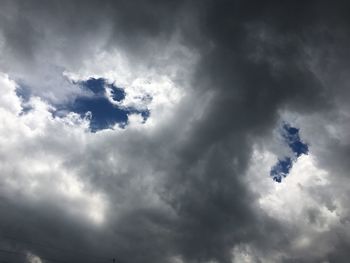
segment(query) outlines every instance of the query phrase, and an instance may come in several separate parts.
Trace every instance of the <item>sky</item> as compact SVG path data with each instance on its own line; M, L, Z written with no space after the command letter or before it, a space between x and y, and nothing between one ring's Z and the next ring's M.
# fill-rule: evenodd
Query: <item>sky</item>
M0 262L15 263L85 262L152 263L337 263L348 262L350 241L350 133L350 16L350 4L345 1L315 1L167 0L49 0L0 0Z

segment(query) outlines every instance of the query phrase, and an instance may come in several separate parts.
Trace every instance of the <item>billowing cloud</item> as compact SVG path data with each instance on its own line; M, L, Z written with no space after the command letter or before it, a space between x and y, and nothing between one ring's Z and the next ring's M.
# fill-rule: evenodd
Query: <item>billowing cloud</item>
M349 4L314 1L302 3L271 1L93 1L11 1L3 0L0 9L0 212L0 259L9 262L44 262L52 260L67 262L130 262L138 263L245 262L348 262L350 208L348 204L349 190L348 162L350 140L348 134L350 117L348 80Z

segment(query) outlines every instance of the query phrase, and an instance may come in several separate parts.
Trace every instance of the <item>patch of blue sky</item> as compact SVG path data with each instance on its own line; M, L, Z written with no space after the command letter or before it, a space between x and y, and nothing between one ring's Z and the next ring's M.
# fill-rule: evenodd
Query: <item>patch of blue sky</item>
M277 163L271 168L270 175L273 179L275 181L280 183L282 180L282 178L286 177L289 173L291 168L292 168L293 163L291 158L287 157L283 158L285 159L279 159Z
M128 119L129 110L121 109L110 103L110 101L105 97L78 97L69 105L65 104L60 106L59 110L64 110L67 112L73 112L78 113L82 118L89 112L91 113L90 122L90 128L93 133L99 130L110 128L117 123L123 128L127 123Z
M89 80L83 81L78 82L77 84L79 84L82 89L88 90L92 92L96 95L100 95L103 96L105 92L105 88L106 82L103 78L94 79L96 78L90 78Z
M85 81L81 81L76 83L77 84L83 89L89 91L90 91L96 96L105 96L106 88L109 88L111 92L112 100L120 102L121 101L125 99L125 94L126 96L124 89L118 87L113 84L111 84L107 83L105 79L101 78L95 79L96 78L91 78Z
M119 102L122 102L125 98L125 93L124 89L117 87L113 84L109 84L105 79L101 78L95 79L96 78L91 78L85 81L81 81L77 83L82 89L87 91L86 95L76 97L72 102L60 105L56 105L56 112L52 114L58 115L61 113L74 112L78 114L82 117L85 117L87 113L90 113L90 128L92 132L94 132L105 129L111 129L116 123L120 127L125 127L128 122L128 116L131 114L140 114L145 122L150 115L149 109L139 110L135 108L128 107L130 108L121 107L111 102L107 96L106 89L109 88L111 92L112 100Z
M131 114L138 114L142 116L144 123L149 117L151 112L147 109L142 109L142 110L131 107L125 107L119 106L119 103L112 103L110 99L116 102L122 102L125 98L126 94L123 88L118 87L113 84L108 83L104 78L91 78L87 80L73 83L82 89L83 94L76 97L72 100L61 104L54 104L55 110L52 112L53 116L63 117L70 112L78 113L83 118L89 115L90 125L90 129L92 132L96 132L100 130L113 128L117 123L119 127L123 128L128 124L128 116ZM30 89L22 85L17 88L16 91L17 96L21 98L22 102L22 114L24 114L32 109L28 105L29 100L32 95ZM105 89L109 89L111 98L109 98Z
M291 126L287 123L284 123L281 130L281 134L284 141L288 146L292 152L292 156L285 156L277 160L279 161L271 168L270 175L273 179L275 181L279 183L288 175L293 165L302 154L308 154L308 145L301 140L299 133L299 129Z
M111 89L111 92L112 100L120 102L121 101L125 99L125 95L126 95L124 90L115 86L111 84L107 86Z
M308 152L308 145L302 142L299 135L299 129L290 126L289 124L285 123L283 126L282 135L289 147L297 157L301 156L303 154L307 154Z

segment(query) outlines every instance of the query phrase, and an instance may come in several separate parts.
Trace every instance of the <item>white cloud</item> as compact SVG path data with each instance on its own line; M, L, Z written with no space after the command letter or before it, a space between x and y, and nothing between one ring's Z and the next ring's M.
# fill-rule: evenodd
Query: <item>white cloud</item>
M143 139L157 134L158 128L164 125L160 122L158 126L151 120L149 124L143 124L139 115L130 115L130 124L126 130L118 129L101 131L97 133L90 133L88 128L89 120L80 118L77 114L71 113L62 118L52 116L51 112L52 106L38 97L32 97L29 102L33 109L21 115L21 100L15 94L16 83L6 75L2 74L0 80L3 93L2 101L0 105L0 131L2 135L0 139L1 195L12 199L16 196L22 196L14 200L39 205L43 202L54 206L68 216L78 218L97 225L102 224L106 221L108 216L114 217L119 214L118 210L111 212L111 200L115 207L157 206L167 208L154 189L162 177L154 173L152 165L148 161L149 156L146 151L139 156L135 155L135 149L142 149ZM158 103L153 105L155 108L168 103L167 99L160 96ZM108 187L121 187L117 192L107 191ZM118 184L127 184L126 189Z
M50 106L38 98L33 98L30 102L33 108L29 113L20 115L21 108L19 99L15 93L16 84L3 73L0 78L0 83L3 94L0 105L0 117L2 121L0 127L1 137L0 144L1 190L1 194L7 196L22 196L30 202L47 201L69 213L76 214L80 217L88 217L95 223L102 223L106 206L106 202L100 193L88 190L76 171L68 170L64 166L67 156L67 151L73 151L69 148L74 144L76 149L83 147L87 123L82 120L76 123L77 116L70 115L63 119L53 118L49 110Z
M103 78L119 87L124 89L126 93L125 99L121 102L117 102L110 99L110 102L116 104L121 107L131 107L140 110L150 109L151 115L146 125L153 126L163 121L172 115L175 107L186 94L186 90L190 84L189 80L192 73L198 60L198 55L179 43L176 34L168 45L159 48L155 51L154 56L149 57L144 61L130 58L120 49L116 48L108 52L97 50L92 54L83 60L83 64L78 69L72 68L68 64L63 75L73 81L82 81L91 78ZM107 96L111 96L107 89Z
M276 147L272 144L279 144L275 140L266 138L260 145L255 147L251 162L247 174L247 183L252 191L257 195L257 206L283 226L287 234L290 244L279 252L277 251L263 257L272 257L265 262L279 262L283 258L293 258L293 255L300 255L304 258L326 258L330 254L341 237L334 234L341 230L345 236L349 234L342 222L345 218L349 218L349 212L346 198L349 188L345 179L339 174L335 175L331 173L332 167L323 166L324 160L320 163L325 153L329 152L328 148L335 135L340 140L344 131L342 127L348 125L337 120L332 123L316 115L297 116L292 114L284 114L283 119L292 120L293 125L300 128L301 137L309 143L309 154L301 156L293 166L288 176L280 183L274 182L269 175L270 170L276 161L278 156L272 152ZM325 120L329 126L322 125ZM262 252L256 251L254 255L258 255ZM319 128L323 126L325 129ZM282 250L282 254L278 255Z
M27 262L30 263L41 263L43 262L40 257L39 257L35 255L30 252L28 252L26 258L27 258Z

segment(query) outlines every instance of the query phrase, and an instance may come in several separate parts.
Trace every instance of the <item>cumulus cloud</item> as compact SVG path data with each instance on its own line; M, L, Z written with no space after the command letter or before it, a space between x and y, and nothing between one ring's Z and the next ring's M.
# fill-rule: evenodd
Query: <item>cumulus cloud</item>
M349 135L348 47L349 7L346 3L331 4L324 1L310 1L306 3L288 3L253 1L131 1L11 1L3 0L0 11L0 169L0 258L9 261L43 262L47 259L69 262L113 262L175 262L347 262L350 237L348 229L350 210L348 205ZM109 116L96 104L78 108L74 106L81 98L102 99L108 106L112 115L121 110L127 123L121 126L119 120L92 130L93 122ZM287 165L289 174L280 184L272 181L270 175L276 161L287 156L294 165ZM101 81L99 91L83 88L90 80ZM288 123L287 136L281 137L279 129L281 123ZM114 98L119 87L124 93L118 100ZM147 119L140 113L147 110Z

